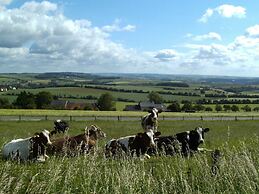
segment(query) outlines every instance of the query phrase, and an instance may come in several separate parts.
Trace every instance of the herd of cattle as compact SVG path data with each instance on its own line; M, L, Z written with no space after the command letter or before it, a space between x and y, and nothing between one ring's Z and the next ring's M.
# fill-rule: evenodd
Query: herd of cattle
M199 145L204 142L204 134L209 131L209 128L198 127L192 130L168 136L161 136L161 132L157 131L158 121L158 109L153 108L147 115L143 117L141 122L144 132L141 132L135 135L128 136L110 140L106 143L104 151L106 157L116 157L124 155L134 156L135 153L137 157L144 156L149 158L152 155L159 155L163 154L172 156L178 154L185 156L189 156L200 150ZM65 133L69 128L68 122L61 120L54 121L54 129L50 132L47 130L37 133L33 136L25 139L15 139L4 145L2 151L2 157L9 160L30 161L45 161L50 155L65 154L69 156L73 156L84 153L89 153L97 143L98 139L107 137L106 135L100 128L95 125L91 125L90 127L85 129L84 133L70 137L66 136L61 138L54 138L57 133Z

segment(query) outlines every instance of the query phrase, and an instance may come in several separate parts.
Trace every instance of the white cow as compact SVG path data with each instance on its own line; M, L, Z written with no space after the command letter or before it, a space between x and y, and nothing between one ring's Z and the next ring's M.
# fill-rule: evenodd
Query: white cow
M15 160L27 161L28 160L40 160L40 157L43 157L43 161L44 159L49 157L45 154L46 150L45 149L46 145L51 144L51 142L49 136L49 132L50 131L46 130L41 131L43 132L37 133L32 137L31 137L24 139L16 139L4 145L3 149L2 150L2 155L4 159Z

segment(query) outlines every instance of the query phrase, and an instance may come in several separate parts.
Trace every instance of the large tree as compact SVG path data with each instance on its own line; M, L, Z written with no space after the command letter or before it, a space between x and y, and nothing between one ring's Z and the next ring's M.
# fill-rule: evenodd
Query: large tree
M186 101L182 107L182 111L193 111L193 107L192 102Z
M163 103L164 100L163 99L157 92L152 91L152 93L151 91L148 95L148 98L150 102L154 102L155 104L159 104Z
M11 105L8 99L6 98L0 98L0 108L10 108L11 106Z
M102 111L107 111L116 110L115 108L115 104L113 100L114 100L112 95L109 93L105 93L103 94L99 97L99 98L97 102L98 106L98 108Z
M232 105L231 108L231 110L235 112L239 111L239 107L236 105Z
M36 105L38 109L47 108L50 104L52 102L53 98L52 94L49 92L44 91L40 92L36 95L35 100Z
M32 109L36 108L35 100L35 96L31 93L29 92L27 93L26 91L22 91L18 96L15 102L14 101L14 105L18 107L19 108L28 109Z
M240 109L242 109L246 112L251 112L252 109L251 108L249 105L245 105L245 106Z
M224 112L225 110L226 112L231 110L231 106L229 105L223 105Z
M175 112L181 112L181 108L179 103L178 102L174 102L167 107L170 111Z
M218 104L215 106L215 110L218 112L223 110L222 106Z

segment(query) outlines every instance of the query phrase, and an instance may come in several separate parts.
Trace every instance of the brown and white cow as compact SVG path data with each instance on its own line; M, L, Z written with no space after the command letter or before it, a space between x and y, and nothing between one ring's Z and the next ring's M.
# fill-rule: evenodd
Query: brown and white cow
M141 121L141 125L144 130L145 131L149 131L150 129L154 131L155 132L157 131L158 123L158 113L161 111L159 111L155 108L151 109L153 110L147 111L150 113L148 114L143 117L142 117Z
M24 139L16 139L4 145L3 149L2 150L2 155L4 159L16 160L25 161L32 160L45 161L45 159L49 157L46 154L46 147L47 145L51 145L51 140L50 142L49 134L50 134L48 130L43 130L42 132L38 133L37 133L32 137L31 137Z
M155 147L154 137L159 135L162 133L158 132L154 133L152 129L148 131L143 133L138 133L137 135L133 135L119 138L117 139L113 139L108 142L107 143L105 147L105 153L106 157L114 156L122 154L123 152L132 156L133 156L135 152L138 158L141 155L145 155L148 149L148 148Z
M67 154L72 156L75 155L82 153L88 153L91 149L93 147L96 145L98 139L105 137L106 137L106 134L99 128L95 125L91 125L90 128L85 130L85 132L76 136L62 138L54 140L52 140L52 145L47 148L47 153L50 154Z

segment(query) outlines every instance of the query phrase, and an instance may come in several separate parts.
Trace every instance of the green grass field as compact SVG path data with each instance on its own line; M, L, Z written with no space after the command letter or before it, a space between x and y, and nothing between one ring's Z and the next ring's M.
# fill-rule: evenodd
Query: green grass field
M55 110L33 109L0 109L0 116L4 115L5 116L12 115L16 116L21 115L21 116L25 115L30 116L36 115L34 116L46 116L44 115L53 116L112 116L139 117L144 116L148 112L134 111L96 111L74 110ZM207 117L222 117L220 116L228 117L241 116L239 117L246 116L250 117L255 116L259 116L259 112L227 112L221 111L223 112L198 112L194 113L176 112L163 112L159 114L159 117L164 117L162 116L169 117L202 117L200 116Z
M1 95L5 95L5 97L9 97L9 96L5 94L13 94L18 95L20 92L25 91L30 92L35 94L41 91L45 91L49 92L54 95L61 96L65 96L67 97L72 96L80 98L80 97L84 97L90 95L98 98L101 94L108 92L111 93L114 98L120 98L124 99L133 100L137 102L142 101L146 101L148 100L147 95L149 94L145 93L136 93L132 92L132 93L123 92L109 91L102 89L87 88L75 87L55 87L54 88L50 88L28 89L19 89L6 92L5 92ZM169 90L164 90L163 87L158 87L132 86L119 86L113 88L122 89L136 90L151 91L167 91ZM187 100L194 101L199 99L201 97L193 96L183 96L173 95L161 94L164 100L175 100L180 101L184 99ZM179 89L171 91L174 92L193 92L193 88L188 90L184 89ZM40 83L43 80L38 80L36 81Z
M103 156L103 147L106 141L112 138L134 134L142 130L139 121L89 121L85 122L70 122L70 135L82 133L86 125L95 124L102 128L103 131L107 133L107 138L100 141L95 154L70 158L60 157L52 157L44 163L31 163L21 164L14 162L0 160L0 193L116 193L206 193L210 194L217 193L258 193L259 189L259 154L258 150L259 144L259 121L159 121L159 130L164 134L173 134L177 132L193 129L197 126L209 127L211 131L206 134L204 147L211 149L219 149L222 154L219 165L220 169L216 176L212 176L211 171L211 160L210 153L198 154L192 158L170 157L152 157L151 159L143 161L137 158L119 159L105 159ZM0 121L0 146L9 141L15 138L27 137L40 130L45 128L50 130L53 126L53 121L25 122L8 122Z

